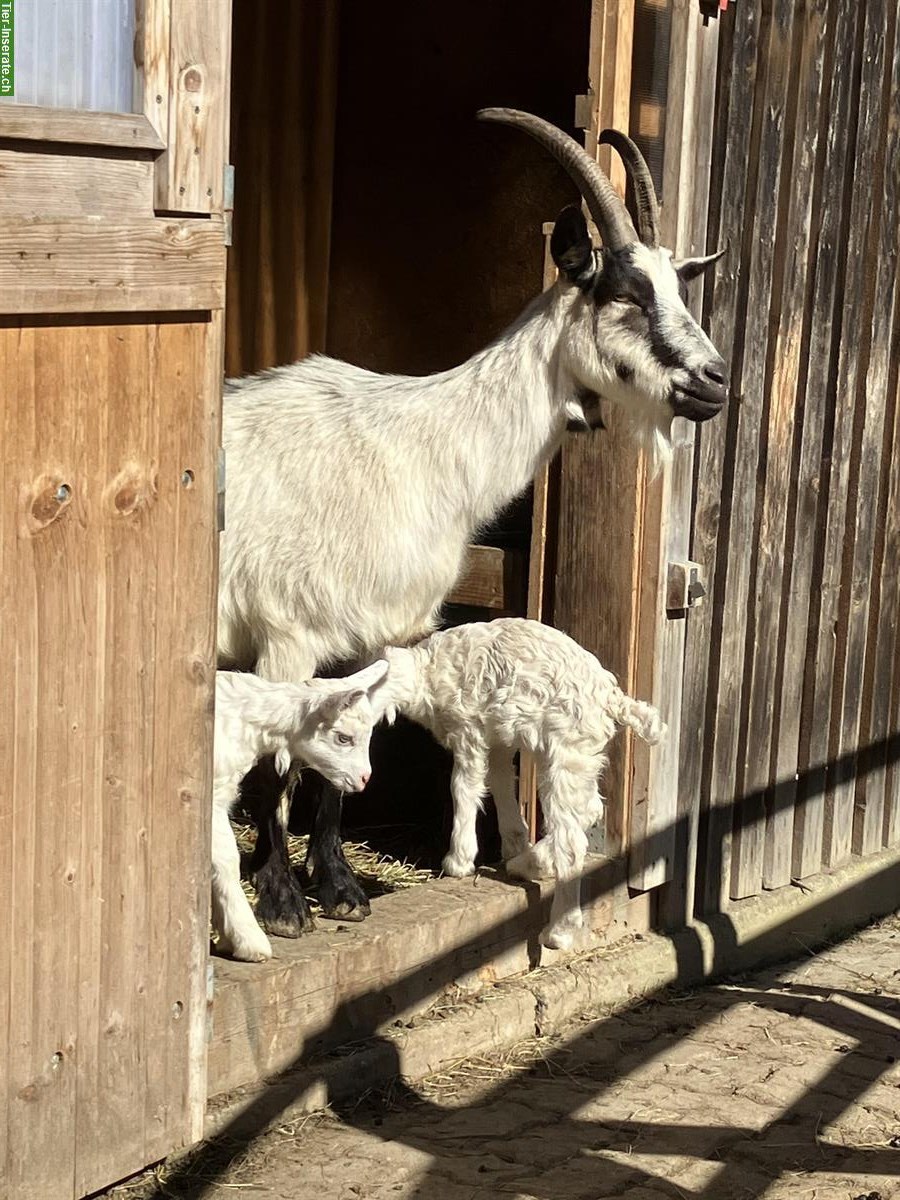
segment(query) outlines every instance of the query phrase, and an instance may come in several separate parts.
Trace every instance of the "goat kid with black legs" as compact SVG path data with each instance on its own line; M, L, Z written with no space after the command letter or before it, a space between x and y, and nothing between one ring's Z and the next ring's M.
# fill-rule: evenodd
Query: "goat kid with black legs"
M515 110L486 109L480 118L519 128L542 143L576 182L604 242L594 248L580 208L567 208L558 219L550 246L561 277L488 347L457 368L424 378L380 375L320 356L226 384L222 421L228 471L228 519L222 542L218 627L220 664L250 669L270 680L302 680L340 661L366 662L384 645L402 645L435 627L440 606L458 578L471 538L530 483L539 467L556 451L571 417L586 419L583 397L600 396L621 412L657 466L671 453L670 428L675 414L700 422L719 412L727 397L726 366L684 304L686 282L709 266L716 256L678 263L658 243L657 203L648 171L636 147L620 133L603 134L623 156L637 199L639 233L600 167L575 140L541 119ZM330 792L315 819L309 864L325 913L353 919L369 908L340 851L340 799ZM268 818L273 848L257 912L283 932L301 932L302 924L282 901L290 892L270 883L287 862L272 800Z
M373 702L388 673L388 664L382 660L344 680L315 680L298 684L269 682L247 673L221 671L217 673L214 750L214 797L212 823L212 917L220 951L243 961L260 961L271 957L271 945L256 920L241 886L239 853L229 816L237 800L241 781L263 755L273 755L277 771L284 776L293 761L311 765L341 791L362 792L370 777L369 747L372 729L383 709Z
M618 725L627 725L652 745L666 732L656 708L628 697L595 657L557 629L530 620L509 618L460 626L433 634L412 648L385 649L391 673L378 698L390 721L397 711L428 728L454 758L452 775L453 823L450 848L443 865L446 874L458 877L474 874L477 849L476 819L488 791L495 799L502 855L509 873L528 879L553 877L557 882L543 944L553 948L569 948L583 922L579 894L589 828L599 820L604 809L597 782L607 764L606 748ZM536 756L545 835L533 848L517 803L513 755L525 749Z

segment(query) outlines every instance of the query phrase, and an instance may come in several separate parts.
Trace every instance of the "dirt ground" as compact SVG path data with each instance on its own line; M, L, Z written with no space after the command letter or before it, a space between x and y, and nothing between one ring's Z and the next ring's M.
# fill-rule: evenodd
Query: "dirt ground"
M599 1200L622 1196L634 1200L891 1200L900 1194L900 920L894 916L819 954L730 983L638 1003L615 1015L577 1021L561 1036L527 1041L501 1057L469 1060L412 1088L400 1084L344 1110L307 1115L245 1144L225 1137L107 1194L110 1200L162 1200L166 1197L275 1197L291 1200L461 1200L485 1196L525 1200Z

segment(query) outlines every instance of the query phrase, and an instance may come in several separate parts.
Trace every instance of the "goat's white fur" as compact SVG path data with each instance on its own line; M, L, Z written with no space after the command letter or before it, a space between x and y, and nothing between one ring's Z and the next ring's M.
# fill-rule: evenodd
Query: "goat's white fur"
M266 679L300 681L335 661L370 659L382 644L402 644L435 628L437 611L457 579L472 535L524 489L559 444L580 388L590 388L626 409L638 437L658 459L668 455L672 411L666 399L679 372L661 366L613 303L599 308L563 278L530 305L515 324L488 347L455 369L423 378L380 375L321 356L225 384L223 435L228 471L227 522L221 545L218 640L220 665L252 669ZM668 252L635 249L666 309L687 320ZM629 363L630 383L618 377L616 364ZM709 343L695 324L699 355Z
M477 850L476 818L486 792L494 795L504 859L509 872L531 880L552 874L557 880L548 928L541 934L546 946L568 947L582 924L580 882L587 845L586 831L601 817L604 809L597 782L607 763L606 748L618 725L626 725L652 744L666 731L656 708L628 697L594 656L558 630L524 619L513 618L466 625L438 632L411 648L388 648L384 653L390 664L390 676L378 699L390 721L398 711L428 728L454 756L451 786L454 812L450 848L443 865L446 875L471 875ZM545 835L533 848L515 799L513 754L524 749L536 755Z
M389 670L386 661L382 660L351 676L336 680L315 680L303 684L271 683L248 673L217 672L214 750L214 796L212 820L212 916L220 950L242 961L261 961L272 956L270 942L258 924L240 883L240 858L229 815L237 799L242 778L263 756L274 755L277 768L283 775L293 760L313 767L343 791L362 791L370 775L369 746L372 728L382 711L372 703Z

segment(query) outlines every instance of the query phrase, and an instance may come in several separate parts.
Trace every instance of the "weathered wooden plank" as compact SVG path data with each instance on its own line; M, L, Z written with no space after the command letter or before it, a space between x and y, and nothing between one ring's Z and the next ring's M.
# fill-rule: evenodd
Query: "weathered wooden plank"
M136 83L141 95L142 111L157 135L159 148L164 148L168 137L170 32L171 6L167 0L135 0L135 59Z
M74 655L66 653L67 633L77 615L70 602L78 585L74 578L80 545L76 466L78 437L74 414L57 401L64 363L44 361L33 333L9 330L3 333L8 369L4 391L4 452L9 495L18 501L5 506L3 569L12 586L6 621L12 626L7 664L11 686L4 715L11 752L2 786L9 787L11 821L5 833L11 844L11 876L3 882L12 961L8 975L10 1020L6 1072L8 1092L6 1196L23 1200L70 1194L75 1150L74 1092L78 1010L70 950L78 931L71 928L66 876L71 869L69 798L78 812L78 782L65 753L82 724ZM73 489L73 499L57 499L58 489L66 481Z
M887 740L898 731L897 706L900 641L897 636L900 601L900 575L895 568L900 556L900 433L898 379L900 352L900 305L895 301L895 326L890 361L885 448L886 469L886 502L883 508L884 530L880 558L879 609L872 656L874 660L869 743L879 764L865 782L865 805L882 811L881 843L886 846L894 845L900 837L900 808L897 804L895 788L900 779L895 757L888 755ZM872 820L867 811L867 825Z
M9 1044L12 968L14 945L10 904L6 902L0 912L0 1195L10 1195L8 1164L8 1118L10 1095L10 1048ZM0 754L7 768L0 774L0 826L9 832L0 841L0 890L7 897L12 895L14 864L13 840L11 835L14 807L15 731L9 717L0 720ZM14 613L18 589L16 574L10 552L17 542L16 518L13 505L0 505L0 611L9 614ZM15 488L14 456L10 448L15 446L19 418L18 406L0 404L0 439L5 450L0 456L0 495L12 495ZM16 637L22 632L18 623L8 619L0 622L0 661L7 665L5 671L14 671L16 660ZM16 379L18 370L15 358L18 348L11 338L0 336L0 377L8 381Z
M750 655L754 641L752 590L761 541L757 536L759 513L758 479L761 431L769 408L772 354L769 339L772 317L778 307L785 220L777 202L781 181L795 4L775 0L760 40L764 61L764 79L756 97L761 107L756 170L753 242L750 248L750 271L744 357L734 483L735 498L729 544L721 679L726 686L719 692L717 741L719 786L740 798L733 827L731 898L736 899L756 894L762 889L765 836L764 792L746 779L746 762L764 749L750 744L748 723ZM768 782L768 757L759 770L764 784Z
M636 675L636 694L653 698L668 726L667 737L655 748L636 741L634 749L634 793L631 830L632 844L629 881L632 888L647 890L672 878L679 790L678 779L685 620L668 618L665 597L668 562L688 559L693 458L693 429L685 420L673 422L673 463L660 477L648 483L645 494L644 537ZM692 218L695 211L693 160L695 155L696 128L694 108L697 93L700 17L693 8L683 7L672 14L663 189L664 203L661 213L662 241L678 254L691 253L693 240Z
M0 148L0 219L15 216L53 218L68 220L80 217L103 216L118 220L153 216L153 165L149 158L138 159L54 153L21 148L27 144L21 143L18 149Z
M526 617L536 620L545 620L545 595L547 588L550 482L551 471L558 477L558 459L540 468L534 480L528 567L528 585L526 605ZM537 771L534 756L524 750L519 757L518 802L529 829L532 841L537 840L538 818ZM542 228L544 251L542 284L545 290L555 283L557 273L550 249L550 243L554 222L545 222Z
M712 156L716 106L715 101L719 55L720 25L698 25L693 35L697 43L697 82L691 106L684 104L684 119L693 125L693 151L677 193L677 243L691 253L704 253L707 245ZM671 722L678 730L677 791L672 876L659 902L659 917L667 928L681 928L693 918L696 883L699 821L701 804L700 791L686 762L686 744L682 717L687 699L687 655L688 631L696 611L688 613L681 635L681 668L678 672L681 690L678 709L670 715ZM680 456L691 465L686 479L678 484L683 532L677 544L677 553L688 559L691 553L693 481L698 439L695 431ZM703 284L697 284L689 304L696 318L702 318ZM664 185L664 195L671 189Z
M158 151L164 148L164 143L148 118L141 114L101 113L36 106L3 104L0 108L0 140L13 139L85 146L104 146L143 151Z
M850 147L852 84L859 48L855 30L859 9L855 4L830 5L819 157L814 185L812 254L814 258L811 292L807 300L798 397L803 395L798 463L786 558L791 570L786 592L784 648L778 707L779 721L776 774L786 803L794 806L793 874L801 879L821 869L824 830L825 788L824 761L812 764L815 770L798 791L791 781L810 764L808 742L812 720L811 689L805 688L807 645L821 565L818 517L824 469L822 450L836 366L838 327L835 323L835 301L846 259L842 246L848 199L842 186Z
M796 428L796 404L805 330L804 315L813 208L812 197L817 155L826 42L826 0L818 0L799 12L790 64L784 138L786 169L780 184L779 206L785 208L783 252L776 260L773 314L778 329L769 344L766 371L768 409L759 464L764 488L757 540L758 551L750 599L755 634L747 649L750 663L748 728L744 760L744 792L764 793L775 781L772 768L777 742L778 718L774 710L783 641L780 632L782 585L786 569L785 545ZM777 809L770 791L765 801L762 884L774 889L791 882L794 805L779 801Z
M225 251L221 218L203 220L163 219L112 222L102 219L54 221L5 218L0 221L0 313L13 315L26 313L180 311L222 309L224 302Z
M712 764L716 738L715 699L719 684L722 611L728 563L719 541L727 542L733 493L730 477L738 416L736 401L722 418L700 428L692 557L706 568L709 599L691 615L687 629L681 739L681 786L688 794L699 793L701 801L697 904L702 912L715 912L727 905L731 849L731 793L712 788ZM718 89L720 115L716 131L711 184L711 245L727 247L728 252L707 284L711 337L731 365L732 388L739 379L744 340L743 329L747 287L747 264L741 250L748 201L745 175L750 157L753 98L758 68L756 48L759 26L759 6L753 4L729 11L721 25L723 41Z
M143 1071L145 1004L150 966L147 953L148 924L146 909L150 868L147 835L148 805L151 799L153 740L145 735L154 728L153 688L156 665L152 651L156 588L159 405L146 403L151 378L143 329L118 336L110 329L97 332L96 347L107 371L104 442L106 446L105 483L91 526L101 536L112 567L105 575L105 594L98 600L106 622L102 701L117 718L107 726L102 757L101 839L93 851L102 882L100 913L102 951L97 963L96 1036L91 1074L79 1075L77 1182L82 1192L123 1176L137 1159L144 1160ZM89 395L78 393L78 408L90 407Z
M215 473L221 369L221 316L215 323L101 324L5 321L0 326L0 359L8 386L0 405L3 489L14 500L0 512L4 651L12 684L0 722L0 740L9 764L0 784L0 811L10 817L0 861L6 936L0 954L0 1012L17 1016L2 1025L0 1189L9 1200L43 1200L91 1192L200 1136L204 1097L209 813L215 571ZM18 947L15 973L10 972L5 946ZM158 577L167 590L160 604Z
M856 133L849 228L846 244L846 270L840 326L840 349L836 384L833 429L824 449L830 461L824 556L816 607L818 612L811 712L818 714L810 729L809 761L816 764L834 759L840 742L841 704L850 698L844 696L846 657L846 608L841 610L851 457L858 468L858 440L854 451L857 405L861 405L871 334L872 275L866 257L872 226L872 190L880 127L884 54L885 0L870 0L865 9L860 91ZM854 790L843 785L845 780L829 770L825 807L823 856L825 864L833 867L847 860L851 853Z
M884 35L884 86L877 148L870 246L874 247L875 273L872 301L871 347L864 382L857 403L865 407L857 477L848 505L848 528L854 529L853 553L849 584L845 673L837 754L852 754L870 736L877 665L876 640L883 583L885 511L891 462L882 452L890 449L896 390L896 371L898 303L897 269L900 258L900 181L896 167L900 150L900 41L897 37L897 6L888 5ZM843 792L854 794L852 848L856 854L869 854L881 849L884 817L884 774L882 770L856 778L848 772L836 785L836 803L845 803ZM850 509L855 507L855 522L850 521Z
M157 168L157 208L170 212L197 213L221 212L223 205L224 165L227 160L228 68L231 31L231 0L171 0L169 40L169 81L168 134L165 153L160 157Z
M457 583L447 598L447 603L507 612L520 611L524 606L526 588L524 556L519 552L495 547L471 545L463 571Z
M644 473L643 459L627 432L613 422L601 435L572 437L563 445L560 461L560 494L553 622L598 656L625 689L633 686L641 553ZM585 146L596 155L598 130L607 126L628 129L634 8L633 0L593 0L589 53L589 86L597 106L585 135ZM632 738L630 734L613 742L603 790L608 800L606 812L606 846L611 855L620 852L627 842L630 811ZM624 172L615 154L610 165L609 147L600 147L600 163L611 170L612 182L624 193ZM597 595L604 595L604 605L597 605Z
M150 984L148 999L159 1017L148 1034L145 1110L148 1161L201 1134L206 1093L208 877L209 797L211 791L212 701L215 656L214 633L217 552L214 463L220 420L219 391L223 354L223 319L217 314L199 337L195 327L170 328L156 346L163 388L179 393L175 363L188 361L191 375L204 385L179 399L181 418L163 423L159 449L160 465L168 464L166 487L160 487L160 507L166 518L159 545L156 637L154 651L157 661L172 662L177 668L170 677L157 676L156 707L167 724L180 713L200 736L190 740L178 735L157 751L154 767L150 834L163 848L151 882L148 910L162 914L150 934L150 960L159 966L158 978ZM191 576L198 600L188 613L183 602L186 564L201 563L201 574ZM168 879L183 880L184 894L173 905Z

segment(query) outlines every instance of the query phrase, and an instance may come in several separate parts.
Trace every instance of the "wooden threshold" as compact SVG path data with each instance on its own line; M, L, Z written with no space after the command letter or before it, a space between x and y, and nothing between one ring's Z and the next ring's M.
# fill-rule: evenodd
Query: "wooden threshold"
M437 879L372 900L372 915L360 925L320 919L318 931L295 940L272 938L275 957L267 963L249 964L213 957L214 987L208 1062L208 1091L210 1098L262 1080L334 1047L366 1037L425 1010L452 984L473 992L536 966L560 960L560 952L542 950L537 937L549 911L551 885L526 884L492 872L461 880ZM624 920L632 932L646 932L649 927L649 903L627 899L624 888L598 895L599 857L588 857L583 892L586 948L599 943L614 920Z

